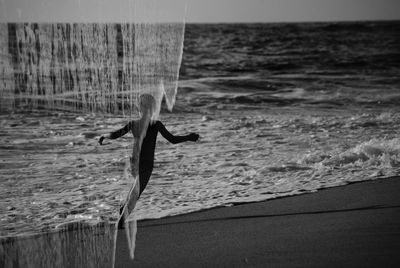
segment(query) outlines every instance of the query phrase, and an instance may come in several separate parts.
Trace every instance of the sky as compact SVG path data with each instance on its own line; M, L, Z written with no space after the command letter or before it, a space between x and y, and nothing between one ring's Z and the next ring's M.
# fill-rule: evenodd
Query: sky
M222 22L291 22L314 21L385 20L400 20L400 0L0 0L0 22L18 21L35 22L121 22L132 21L132 17L139 20L170 21L180 21L209 23Z

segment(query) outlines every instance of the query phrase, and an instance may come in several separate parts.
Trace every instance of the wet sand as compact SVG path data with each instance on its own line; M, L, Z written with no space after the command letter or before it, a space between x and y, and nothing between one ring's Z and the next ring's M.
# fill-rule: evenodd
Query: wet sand
M118 233L117 251L115 267L294 267L399 267L400 263L400 186L400 177L391 178L352 184L323 190L313 193L267 201L220 208L157 220L139 221L134 262L130 260L124 231Z
M125 230L119 229L117 236L115 267L295 267L400 267L400 181L400 176L385 179L356 183L344 186L329 188L313 193L260 202L218 208L155 220L137 221L135 259L131 261ZM66 231L18 238L9 238L0 240L0 267L112 267L114 227L110 225L94 228L81 228L71 225Z

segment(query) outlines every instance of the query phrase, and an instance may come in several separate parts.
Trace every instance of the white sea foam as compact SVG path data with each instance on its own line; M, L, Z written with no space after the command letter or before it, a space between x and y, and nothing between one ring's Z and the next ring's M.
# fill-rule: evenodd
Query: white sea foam
M347 166L345 165L360 166L371 165L371 166L395 168L400 166L400 139L396 138L387 140L385 139L375 139L377 138L364 142L352 148L342 152L336 151L331 152L331 155L326 152L312 153L305 155L303 159L301 159L300 163L311 164L321 164L327 166L338 167Z

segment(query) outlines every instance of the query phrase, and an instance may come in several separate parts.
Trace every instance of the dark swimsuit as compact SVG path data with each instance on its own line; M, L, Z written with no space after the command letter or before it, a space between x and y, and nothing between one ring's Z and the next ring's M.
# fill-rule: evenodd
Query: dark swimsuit
M149 125L141 146L141 151L139 161L139 172L140 194L141 195L148 183L151 176L154 164L154 158L157 136L159 131L165 139L174 144L187 141L189 140L189 135L181 136L175 136L170 133L160 121L156 121L155 123ZM110 133L110 139L116 139L124 135L133 129L134 121L131 121L124 127L114 132Z

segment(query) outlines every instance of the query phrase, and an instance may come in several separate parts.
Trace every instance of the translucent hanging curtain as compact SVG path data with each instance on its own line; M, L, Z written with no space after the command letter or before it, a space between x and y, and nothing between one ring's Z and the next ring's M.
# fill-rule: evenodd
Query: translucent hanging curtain
M177 92L178 78L183 49L186 4L185 0L159 0L83 1L70 1L66 6L74 4L73 8L56 16L57 1L28 1L25 9L12 1L0 1L0 114L2 118L2 143L12 144L1 152L5 169L0 170L0 175L7 180L18 180L18 184L9 184L5 203L19 200L14 209L21 216L17 222L2 221L1 236L41 232L43 225L48 230L54 230L66 223L80 221L97 222L117 219L104 211L106 207L115 208L115 200L129 199L129 195L120 199L115 196L126 195L137 180L128 161L133 153L139 155L141 142L147 128L147 122L139 127L139 138L129 142L119 141L123 146L112 151L96 146L95 136L105 129L114 117L118 119L121 127L130 120L139 118L146 107L140 104L141 95L149 95L156 101L152 120L157 120L164 98L167 109L172 110ZM24 117L31 115L25 111L59 111L32 123ZM46 190L34 196L24 195L25 188ZM123 172L129 178L126 182L116 177L116 171L122 176ZM111 17L112 12L121 13L121 18ZM53 213L38 209L50 206ZM87 129L78 131L76 125ZM114 236L112 229L107 235ZM24 256L19 255L22 264ZM112 194L106 191L119 191ZM128 162L127 166L119 162ZM71 16L78 13L78 18ZM116 181L112 186L109 181ZM100 209L99 215L94 214Z
M105 23L38 23L34 22L2 23L0 27L1 61L0 73L2 110L11 110L16 108L33 109L37 108L74 110L79 111L131 115L137 113L139 94L151 94L156 99L159 112L162 97L166 96L166 103L169 109L173 107L176 95L177 81L182 54L184 26L185 3L178 5L182 10L168 10L167 1L151 1L138 0L129 2L133 22ZM168 8L176 8L176 4ZM168 18L164 14L172 14Z

